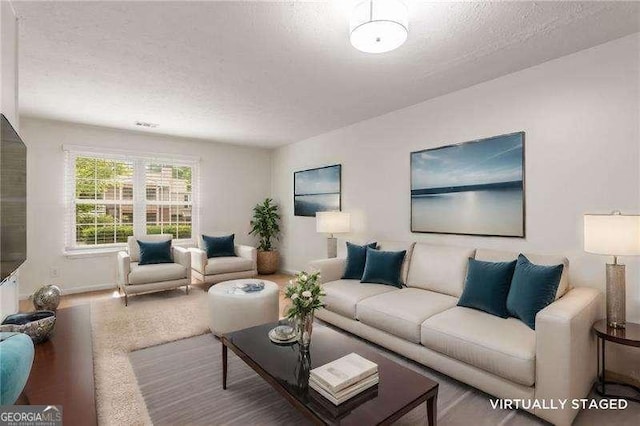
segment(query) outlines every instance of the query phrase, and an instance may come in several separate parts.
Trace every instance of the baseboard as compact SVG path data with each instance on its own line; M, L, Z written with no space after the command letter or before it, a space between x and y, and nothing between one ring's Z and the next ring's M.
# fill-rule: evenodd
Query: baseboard
M117 288L117 284L113 283L108 283L106 284L100 284L87 286L83 286L70 288L62 288L61 286L63 296L66 295L96 291L112 289L115 291ZM20 294L19 297L20 300L24 300L28 299L31 295L31 293L27 294Z
M279 273L290 275L295 275L302 271L287 269L280 269Z

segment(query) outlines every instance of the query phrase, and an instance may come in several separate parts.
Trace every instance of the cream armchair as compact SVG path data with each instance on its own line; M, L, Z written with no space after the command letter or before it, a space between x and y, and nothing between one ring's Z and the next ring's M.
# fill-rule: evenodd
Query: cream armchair
M129 236L128 241L128 250L119 252L117 256L118 272L118 287L125 295L125 306L128 306L128 296L132 294L138 294L172 289L185 286L187 295L191 281L191 256L186 248L172 246L172 256L174 263L167 263L144 265L139 265L140 257L140 252L137 240L148 242L158 242L172 239L172 234L157 234L138 237Z
M257 252L256 248L249 246L235 244L235 256L207 258L207 255L201 236L198 242L198 248L190 248L191 258L191 264L193 277L202 282L212 284L229 280L247 278L253 277L257 275Z

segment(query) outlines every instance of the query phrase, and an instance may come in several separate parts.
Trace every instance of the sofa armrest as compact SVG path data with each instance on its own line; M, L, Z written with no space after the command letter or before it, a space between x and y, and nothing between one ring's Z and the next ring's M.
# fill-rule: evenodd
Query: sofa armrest
M201 274L204 274L206 266L208 260L206 252L204 250L197 248L189 248L188 250L190 254L191 258L191 267Z
M130 256L126 251L121 251L117 253L117 269L118 271L117 276L117 280L119 285L128 285L129 282L128 279L130 271Z
M309 271L316 270L320 272L320 284L341 279L344 273L346 265L346 258L332 258L328 259L322 259L311 261L308 267Z
M602 295L599 290L585 287L576 287L538 313L535 320L536 346L536 371L535 398L549 400L584 398L588 395L596 376L596 363L597 351L595 337L592 331L592 324L601 317ZM567 403L564 409L548 410L536 410L536 415L557 425L570 425L578 412Z
M187 274L187 281L189 285L191 282L191 274L192 276L191 267L191 254L189 249L182 247L174 246L173 249L174 262L179 264L185 267Z
M187 248L174 246L172 248L173 252L174 262L186 267L187 269L191 269L191 254Z
M235 252L238 257L240 257L252 260L253 264L253 270L257 269L257 248L245 245L241 245L235 244Z

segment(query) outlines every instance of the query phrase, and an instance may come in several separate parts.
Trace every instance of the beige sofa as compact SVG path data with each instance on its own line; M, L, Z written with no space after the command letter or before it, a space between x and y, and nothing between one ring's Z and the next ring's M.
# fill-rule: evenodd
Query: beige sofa
M590 327L600 315L602 294L593 288L569 288L568 261L565 257L525 254L534 263L551 265L561 263L565 266L555 301L537 314L535 331L516 318L503 319L477 310L456 306L464 286L468 257L490 261L515 260L519 253L413 243L379 242L381 250L408 250L401 276L407 287L400 289L391 286L341 279L346 263L346 258L324 259L311 262L309 268L320 270L326 296L324 300L326 307L317 313L318 318L441 372L499 398L522 399L561 399L584 398L589 392L596 375L596 348ZM565 409L552 410L532 409L530 413L557 425L570 425L577 413L568 403Z
M117 253L118 277L118 286L125 296L125 306L128 305L128 295L167 290L185 286L187 295L191 281L191 258L186 248L172 246L172 255L173 263L167 263L143 265L139 265L140 257L140 249L137 240L149 242L157 242L171 240L172 234L159 234L136 237L130 236L127 243L128 250Z

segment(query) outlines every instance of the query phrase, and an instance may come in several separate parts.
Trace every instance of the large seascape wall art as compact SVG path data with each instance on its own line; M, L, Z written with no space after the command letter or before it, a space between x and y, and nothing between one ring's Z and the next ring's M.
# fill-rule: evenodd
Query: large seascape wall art
M294 175L294 216L307 216L316 217L316 212L329 211L341 211L341 165L334 165L325 167L295 172Z
M525 237L524 131L453 145L419 151L411 153L411 232L517 237Z

